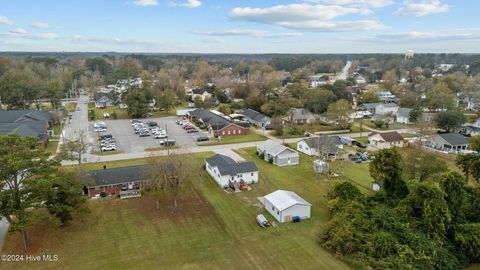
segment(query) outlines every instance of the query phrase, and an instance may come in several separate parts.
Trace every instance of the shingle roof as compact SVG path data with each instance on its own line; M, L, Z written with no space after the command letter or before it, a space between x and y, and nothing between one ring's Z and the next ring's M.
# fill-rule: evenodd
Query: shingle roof
M213 91L212 89L208 88L194 88L196 89L192 89L192 93L195 94L201 95L205 92L212 93Z
M32 121L34 122L16 123L0 123L0 135L17 134L23 137L38 137L39 140L45 140L48 138L47 129L47 123L44 121Z
M152 165L139 165L137 166L132 166L116 168L98 170L87 172L83 178L82 177L82 182L86 185L90 187L97 186L101 186L122 184L137 181L148 180L148 173ZM165 164L168 170L172 171L174 167L172 163ZM90 181L93 180L93 183Z
M266 201L267 200L278 209L281 211L297 204L311 206L311 204L309 203L294 192L290 191L282 190L278 190L276 191L271 193L263 197Z
M218 167L218 169L222 175L235 175L241 173L254 172L259 170L253 162L236 162L230 157L223 155L218 154L206 159L207 163L213 166Z
M336 136L330 136L322 135L324 136L306 138L306 139L301 140L304 141L310 148L317 149L322 149L326 147L328 147L329 154L330 153L336 153L340 150L338 146L342 144L340 137Z
M245 109L242 113L246 117L258 122L267 122L272 120L268 117L254 110L247 108L249 109Z
M371 110L376 108L376 106L382 104L380 103L364 103L360 105L359 104L359 108L365 108L367 110Z
M46 111L32 110L11 110L9 111L0 111L0 123L16 123L20 122L39 121L53 121L55 116L51 113Z
M94 100L97 101L103 97L106 97L113 101L114 99L114 97L112 93L99 92L95 92L94 95Z
M281 153L286 150L296 153L295 151L277 142L270 139L266 141L264 141L262 142L257 145L258 147L264 150L268 153L274 156L275 156Z
M210 126L213 130L220 130L232 124L234 124L223 117L222 117L211 112L203 109L198 109L188 112L188 115L200 120L205 124ZM235 123L235 125L241 126L243 127L244 126L240 123Z
M392 142L403 141L404 139L398 132L394 131L390 132L384 132L380 133L378 132L373 132L369 134L369 137L374 135L377 134L381 136L385 141L386 142Z
M457 133L439 133L441 134L436 134L452 145L465 145L469 144L468 140L462 135Z
M403 117L407 117L407 119L410 115L410 111L411 113L412 109L406 108L399 108L398 113L397 111L397 116Z

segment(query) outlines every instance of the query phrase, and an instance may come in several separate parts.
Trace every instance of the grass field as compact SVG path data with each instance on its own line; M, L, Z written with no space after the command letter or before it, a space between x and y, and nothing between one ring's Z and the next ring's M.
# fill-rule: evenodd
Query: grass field
M117 115L117 119L127 119L131 118L128 115L127 110L118 108L118 106L110 107L103 109L95 108L93 105L91 108L89 104L89 110L94 110L95 112L96 119L100 120L111 119L115 119L113 116L114 111ZM107 113L111 116L108 118L104 118L104 113Z
M258 134L253 131L250 131L250 133L246 135L235 135L225 136L221 137L221 141L219 141L215 138L212 138L210 142L206 143L199 144L199 146L207 146L218 145L229 144L240 143L258 141L263 141L267 139L265 136Z
M50 140L48 145L46 149L45 150L52 155L55 155L56 153L59 142L58 140Z
M225 193L201 168L204 158L212 154L195 154L196 163L191 183L182 194L178 210L173 211L170 207L172 199L165 195L149 195L129 200L102 199L89 202L90 213L79 215L70 225L63 227L53 227L51 219L38 217L36 225L30 230L33 254L58 254L60 259L58 263L12 264L2 265L2 269L19 269L23 268L48 269L311 269L348 269L345 263L323 249L317 244L316 237L329 219L325 195L331 183L327 180L316 176L311 169L311 161L305 160L299 166L279 168L255 157L253 148L238 151L244 157L255 161L260 170L260 182L252 186L253 191L231 194ZM311 219L295 224L285 224L265 230L260 228L255 221L256 214L265 212L256 198L280 188L294 191L313 204ZM21 251L21 241L19 235L9 235L3 250L4 255ZM127 162L117 162L105 163L110 167L146 163L146 158ZM266 217L273 221L272 216ZM158 200L160 207L156 208Z

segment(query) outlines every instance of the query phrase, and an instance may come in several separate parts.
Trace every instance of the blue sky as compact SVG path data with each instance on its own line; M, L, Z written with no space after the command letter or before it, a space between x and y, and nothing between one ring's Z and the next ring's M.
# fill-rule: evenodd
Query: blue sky
M0 51L76 51L163 52L224 53L380 53L388 52L401 53L411 49L417 52L456 52L475 53L480 51L480 27L477 13L480 8L480 1L472 0L291 0L280 1L262 0L253 1L247 0L96 0L67 1L62 0L17 0L0 2Z

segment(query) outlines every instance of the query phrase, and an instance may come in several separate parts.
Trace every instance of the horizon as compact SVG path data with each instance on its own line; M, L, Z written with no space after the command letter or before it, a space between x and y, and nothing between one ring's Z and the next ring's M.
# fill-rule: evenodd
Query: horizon
M361 0L269 0L259 3L251 0L236 2L217 0L111 0L98 3L92 0L70 3L57 0L41 1L23 0L0 4L0 51L24 52L100 52L138 53L257 54L338 54L405 53L408 49L417 53L479 53L480 29L475 23L476 13L480 4L476 2L445 0L375 0L371 1Z

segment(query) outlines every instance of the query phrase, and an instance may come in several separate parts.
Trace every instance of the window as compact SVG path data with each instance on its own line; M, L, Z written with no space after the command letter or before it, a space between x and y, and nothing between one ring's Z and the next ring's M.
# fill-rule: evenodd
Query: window
M235 135L236 134L236 130L233 130L233 134Z
M255 174L252 172L251 175L252 176Z
M290 163L291 163L291 158L289 156L287 162Z
M279 215L279 211L277 211L277 215Z
M228 130L228 135L230 135L230 130Z
M272 210L274 210L274 207L272 205Z

